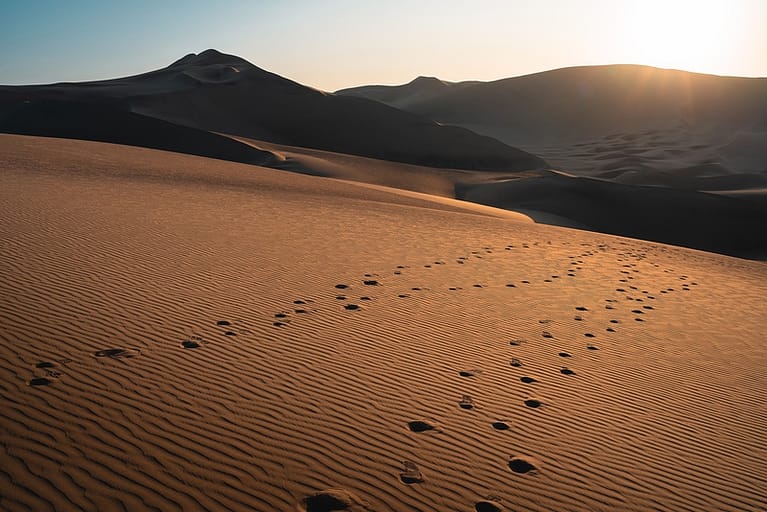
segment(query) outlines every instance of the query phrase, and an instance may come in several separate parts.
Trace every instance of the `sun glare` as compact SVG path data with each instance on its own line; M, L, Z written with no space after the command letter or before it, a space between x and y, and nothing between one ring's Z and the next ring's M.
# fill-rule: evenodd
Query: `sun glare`
M728 54L732 49L744 14L739 11L738 4L725 1L667 0L647 0L640 2L633 2L626 7L625 40L627 54L636 62L661 67L710 72L727 64Z

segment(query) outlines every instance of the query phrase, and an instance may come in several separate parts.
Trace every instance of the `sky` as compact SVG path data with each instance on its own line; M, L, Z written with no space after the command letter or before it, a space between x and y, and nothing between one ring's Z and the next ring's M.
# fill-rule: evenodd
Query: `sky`
M163 67L189 53L212 48L245 58L260 67L315 88L330 91L363 84L400 84L419 76L435 76L449 81L498 79L569 66L620 63L632 63L725 75L767 77L767 0L396 0L376 1L354 0L226 0L208 1L134 0L127 2L80 0L0 0L0 84L22 84L103 79L129 75Z

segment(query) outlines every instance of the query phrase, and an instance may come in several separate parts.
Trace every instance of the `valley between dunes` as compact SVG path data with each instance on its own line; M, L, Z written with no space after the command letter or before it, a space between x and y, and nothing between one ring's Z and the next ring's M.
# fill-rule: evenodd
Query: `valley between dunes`
M435 196L175 153L103 143L0 134L0 409L0 511L99 510L652 511L754 511L767 509L767 347L764 342L767 264L628 238L536 224L524 215Z

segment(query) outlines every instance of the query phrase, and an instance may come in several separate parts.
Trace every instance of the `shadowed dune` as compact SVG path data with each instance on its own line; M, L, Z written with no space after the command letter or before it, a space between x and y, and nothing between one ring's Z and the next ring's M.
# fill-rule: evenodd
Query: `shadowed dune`
M275 155L217 134L178 125L127 111L116 102L83 103L72 101L11 101L6 101L0 104L0 132L108 142L171 151L259 165L275 164Z
M742 256L763 256L767 251L761 230L767 210L767 196L763 192L767 183L767 78L725 77L631 65L612 65L567 68L489 82L450 83L423 77L401 86L365 86L337 91L339 95L370 98L451 125L462 126L543 156L552 167L573 176L597 178L602 181L572 179L543 172L534 180L468 179L457 187L457 197L499 207L524 210L541 222L580 227ZM695 192L714 192L733 201Z
M589 229L746 257L767 255L767 244L758 227L767 213L767 195L758 192L767 186L764 158L764 80L718 77L637 66L603 66L565 69L488 83L476 82L450 83L423 77L400 87L366 87L329 94L306 87L263 70L238 57L211 51L188 55L164 69L130 77L88 83L0 88L0 131L113 142L214 157L303 173L351 180L527 211L539 222ZM469 127L502 138L523 136L550 163L576 176L589 176L602 181L581 181L550 173L544 160L465 129L440 125L424 116ZM346 95L366 95L415 112L409 113L375 101ZM677 192L650 190L645 186L672 189ZM695 191L717 192L717 197Z
M447 83L426 95L422 94L418 79L403 87L366 86L338 91L338 95L364 97L384 102L447 124L469 127L508 143L542 145L550 141L561 143L611 137L618 139L649 130L680 129L701 129L713 127L767 131L767 78L724 77L633 65L609 65L565 68L490 82Z
M426 88L420 79L402 86L365 86L337 91L339 95L370 98L450 125L461 126L543 156L555 168L579 175L607 177L605 172L632 173L632 183L677 188L680 184L677 179L659 180L658 173L669 172L678 175L678 170L710 165L719 165L718 176L733 173L757 173L761 181L767 171L763 141L767 134L767 79L715 76L633 65L611 65L567 68L489 82L439 83Z
M536 219L537 213L552 214L574 222L580 227L596 231L696 248L703 250L746 257L762 257L767 249L767 235L763 228L767 223L767 210L747 202L723 196L692 191L655 187L625 185L601 180L552 173L543 176L527 178L515 178L499 182L457 185L456 194L460 199L522 212Z
M208 50L198 55L191 54L163 69L135 76L97 82L56 84L41 86L0 87L0 103L4 109L16 107L14 102L51 100L87 103L112 101L135 113L198 129L242 136L279 143L322 149L426 166L508 171L547 167L543 159L459 127L443 127L431 120L366 99L335 96L304 86L261 69L238 57Z

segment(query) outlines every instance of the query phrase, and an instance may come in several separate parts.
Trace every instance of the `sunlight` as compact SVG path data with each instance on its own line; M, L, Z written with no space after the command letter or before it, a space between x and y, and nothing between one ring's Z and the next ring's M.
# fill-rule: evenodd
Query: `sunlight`
M625 38L626 51L636 62L655 66L700 71L713 70L723 65L727 55L734 43L740 23L743 19L743 13L738 10L737 4L716 0L701 1L691 0L648 0L641 2L633 2L626 7Z

